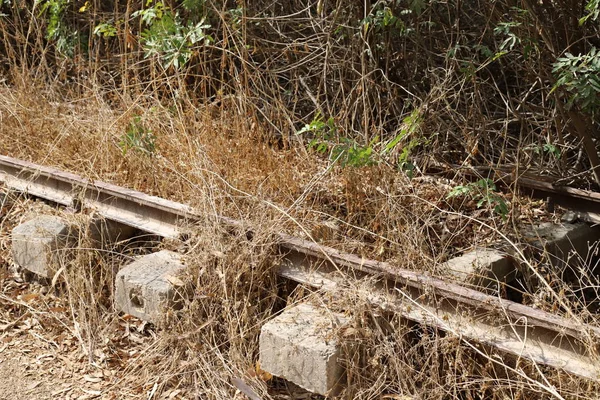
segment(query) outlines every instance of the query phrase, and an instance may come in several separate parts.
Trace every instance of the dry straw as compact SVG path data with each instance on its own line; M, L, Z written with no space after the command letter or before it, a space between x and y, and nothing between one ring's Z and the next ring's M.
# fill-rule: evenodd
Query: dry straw
M93 20L102 21L128 14L121 33L112 42L90 35L94 57L63 59L44 37L43 19L27 8L0 22L3 79L0 83L0 152L189 204L207 216L185 243L165 243L144 235L119 243L91 243L84 218L42 208L28 199L2 200L0 247L0 266L10 268L10 230L31 213L60 213L72 223L80 240L63 260L60 274L38 305L11 304L14 319L27 312L45 315L49 303L68 305L66 312L49 318L76 339L77 350L95 368L115 371L106 393L142 398L166 396L215 399L243 398L233 379L244 381L260 398L284 399L299 395L286 383L270 377L256 365L260 325L290 304L310 300L353 316L351 326L337 333L345 351L348 387L340 396L350 399L402 399L410 394L420 399L464 399L597 398L597 385L499 354L449 333L416 325L373 307L351 279L335 301L322 294L277 279L274 233L283 231L368 257L391 261L396 266L446 277L442 262L478 245L489 246L503 241L520 249L520 227L538 219L555 220L537 203L509 191L499 195L511 208L506 220L470 196L448 197L453 188L467 182L454 170L444 178L412 179L397 167L400 146L387 154L382 148L406 128L406 119L416 109L424 122L415 133L414 162L417 173L458 161L465 168L473 163L525 165L536 170L549 164L561 172L577 173L586 169L586 160L572 147L578 138L566 133L561 140L569 162L557 161L530 149L543 143L546 128L558 120L546 107L537 79L530 86L505 88L511 78L495 72L496 64L486 65L479 80L464 72L461 57L441 58L427 50L425 39L384 40L385 47L374 47L373 38L352 27L361 10L342 2L326 5L336 13L312 15L306 6L253 3L238 30L232 29L230 11L207 1L220 33L210 45L196 50L194 67L183 71L165 70L155 58L144 59L143 48L126 33L140 30L130 15L140 5L130 0L110 11L93 1ZM166 316L155 328L118 315L111 304L115 272L133 257L155 249L156 245L184 252L189 274L180 278L193 287L183 308ZM571 262L573 282L564 281L564 271L552 270L549 253L517 253L525 275L536 277L513 288L525 303L589 323L597 323L598 277L594 263L596 250L593 246L588 257ZM330 144L338 144L348 137L363 146L371 142L378 157L374 165L344 168L310 149L295 133L319 116L334 118L337 131ZM412 21L422 30L430 19L448 15L452 24L429 25L429 46L446 51L469 36L460 27L469 24L484 32L508 5L471 2L472 12L441 9ZM213 222L215 213L246 221L256 234L249 240L243 231L227 232ZM528 76L529 64L509 63L511 74ZM348 28L347 36L336 38L332 23ZM277 41L259 36L262 28ZM72 14L76 24L84 17Z

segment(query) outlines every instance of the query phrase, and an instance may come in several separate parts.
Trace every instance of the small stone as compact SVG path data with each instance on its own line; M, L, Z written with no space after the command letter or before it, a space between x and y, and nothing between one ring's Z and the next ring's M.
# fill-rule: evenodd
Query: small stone
M579 217L575 212L571 211L566 211L561 218L561 222L565 223L572 224L578 221Z

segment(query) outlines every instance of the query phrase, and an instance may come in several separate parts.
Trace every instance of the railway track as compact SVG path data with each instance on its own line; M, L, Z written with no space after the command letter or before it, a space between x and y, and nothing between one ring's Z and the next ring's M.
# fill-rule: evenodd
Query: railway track
M500 183L504 186L517 186L523 193L533 197L547 200L549 208L559 205L574 212L577 218L582 221L594 224L600 224L600 193L583 190L567 186L555 185L550 181L537 178L526 172L517 174L516 172L506 168L494 169L486 167L463 167L459 165L443 165L441 164L436 166L436 172L443 173L451 170L453 175L457 170L471 179L478 179L492 176L494 181Z
M470 343L479 343L515 358L522 358L594 381L600 381L600 328L561 317L514 302L486 294L418 272L400 269L388 263L363 258L299 238L281 233L276 236L282 259L277 271L283 277L335 295L349 286L364 293L374 306L399 314L412 321L445 331ZM10 189L80 210L91 208L104 217L160 236L181 239L203 216L191 207L107 183L89 180L73 174L0 155L0 182ZM216 220L226 225L242 226L241 222L222 216L215 215ZM573 194L545 186L536 190L567 195ZM600 204L600 196L592 196L593 200L585 199Z

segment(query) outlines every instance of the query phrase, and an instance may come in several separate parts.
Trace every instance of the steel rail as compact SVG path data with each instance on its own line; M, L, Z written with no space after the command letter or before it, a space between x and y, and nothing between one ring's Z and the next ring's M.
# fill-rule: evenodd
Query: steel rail
M480 343L518 358L523 358L592 380L600 381L600 328L564 318L517 303L483 293L418 272L397 268L389 263L366 259L280 232L277 243L284 260L277 270L281 276L337 295L347 287L364 294L375 306L397 313L410 320L446 331L466 340ZM165 237L180 238L188 227L201 220L201 214L189 206L99 181L94 181L69 173L0 155L0 181L8 188L78 209L93 209L106 218ZM224 224L242 226L241 222L221 216L215 216Z
M522 188L529 191L532 197L545 198L550 201L550 206L559 205L574 212L579 220L593 224L600 224L600 193L583 190L565 186L556 186L551 183L537 180L527 177L520 177L514 182Z
M495 182L507 186L516 185L524 192L532 197L548 200L551 209L554 205L559 205L574 212L578 219L582 221L594 224L600 224L600 193L561 185L557 185L549 181L526 172L516 175L516 171L508 167L500 167L496 168L486 167L477 167L471 166L467 167L451 164L444 164L440 163L434 166L436 172L447 174L459 172L472 179L478 179L484 177L492 177Z

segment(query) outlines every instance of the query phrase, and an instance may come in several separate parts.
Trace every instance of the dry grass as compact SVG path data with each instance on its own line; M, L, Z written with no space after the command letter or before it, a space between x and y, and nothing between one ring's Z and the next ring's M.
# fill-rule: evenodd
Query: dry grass
M128 258L121 255L145 252L141 242L98 250L86 244L84 234L73 258L66 260L62 281L47 294L38 286L25 285L11 296L30 299L27 304L19 300L8 313L6 319L19 319L24 313L33 312L43 324L34 332L58 344L60 352L83 364L87 376L103 378L90 390L103 393L106 398L145 398L152 392L157 399L174 393L174 398L242 398L231 384L231 378L240 378L249 383L255 392L266 398L282 399L295 398L295 392L257 370L257 339L260 326L287 303L315 300L322 304L324 299L331 309L351 313L353 323L339 332L339 339L345 349L349 385L341 397L346 398L398 398L402 395L414 394L423 399L468 398L546 398L548 394L546 379L566 398L592 398L599 388L548 369L538 369L523 361L516 362L505 356L498 365L498 354L489 349L460 341L457 337L406 322L398 317L372 308L367 299L360 298L352 283L332 302L320 294L276 282L272 266L276 260L273 253L273 240L266 228L250 242L243 233L225 232L207 218L185 249L189 274L186 279L194 283L195 291L183 310L166 317L168 328L158 329L118 316L111 307L111 295L114 273ZM40 213L58 213L50 207L34 202L7 203L1 229L6 233L18 223ZM10 263L10 236L2 236L2 258ZM59 213L78 227L86 217ZM259 217L265 210L257 210L253 224L265 224ZM10 279L5 278L4 288L11 289ZM30 329L16 324L17 332ZM29 297L23 293L38 293Z
M386 165L357 168L339 168L298 146L286 147L269 141L259 128L247 129L238 116L226 113L216 118L210 115L210 110L199 110L190 104L174 110L164 106L157 99L149 98L120 102L118 107L106 102L103 95L92 88L85 88L81 93L60 95L50 88L20 85L0 90L2 124L0 128L0 145L8 155L73 171L88 177L117 183L149 193L190 204L209 213L222 213L234 218L247 219L258 205L265 210L265 217L294 234L320 236L320 224L332 222L338 225L334 237L322 238L339 247L386 259L412 248L414 253L426 255L429 262L451 256L482 241L493 242L493 230L472 227L465 218L444 218L435 207L451 210L460 208L463 212L475 212L475 205L461 200L447 201L446 196L456 182L410 180ZM150 154L133 150L124 153L120 144L135 116L139 116L144 127L156 137L156 150ZM488 210L475 213L489 218L495 226L503 226L505 222ZM412 269L412 261L408 260L399 266Z
M508 358L449 334L416 325L372 307L349 282L337 299L276 279L273 232L283 231L367 257L388 261L398 267L447 276L441 262L475 247L496 245L505 236L518 243L521 225L558 217L543 211L543 205L509 192L502 195L512 209L506 220L467 197L446 198L454 186L466 183L460 174L410 179L384 157L378 165L342 168L288 135L315 116L317 105L336 118L341 130L365 144L373 137L393 138L409 110L390 97L430 109L422 129L431 129L431 156L458 162L520 163L543 166L554 161L518 148L532 143L543 145L542 136L555 117L544 112L515 133L515 121L506 118L504 93L492 97L463 74L450 73L460 67L458 58L443 66L421 49L423 43L403 43L403 56L418 55L429 68L415 69L431 82L432 91L408 97L401 86L385 76L374 84L368 78L383 72L376 66L352 67L369 46L368 41L347 49L335 42L321 63L309 60L329 27L315 23L309 28L317 31L304 49L294 43L274 43L272 68L287 68L287 63L318 70L308 83L331 90L312 94L309 87L294 75L287 86L241 62L245 42L234 31L224 35L240 53L220 60L205 54L214 70L191 76L198 93L181 83L189 76L167 74L152 60L142 63L142 51L118 42L118 59L84 65L53 60L35 17L31 19L29 48L10 49L6 68L11 81L0 81L0 153L72 171L95 180L103 180L192 205L207 217L185 244L163 242L158 245L184 252L190 273L186 278L195 288L184 308L154 327L115 313L112 304L114 275L131 257L156 247L155 238L140 237L135 240L98 246L89 241L84 222L88 215L72 216L25 199L3 203L0 224L0 264L2 268L2 318L8 321L30 320L29 313L41 322L32 332L55 344L53 352L66 354L86 371L106 377L98 388L106 398L161 398L242 399L230 380L241 377L263 398L284 399L302 396L277 379L271 379L256 366L259 327L287 304L313 300L354 317L352 325L338 333L346 352L348 387L340 397L351 399L400 399L407 394L422 399L512 399L549 398L554 389L565 398L592 399L600 393L597 385ZM10 231L17 224L39 213L58 213L80 228L78 244L64 261L60 279L48 290L37 284L17 283L11 278ZM600 287L592 258L575 263L575 286L551 267L549 254L523 259L525 270L538 277L536 285L523 282L523 302L597 325L597 311L587 306ZM216 213L242 220L257 233L250 242L243 232L225 232L209 218ZM274 20L272 28L284 36L302 17L287 22ZM4 337L29 333L26 323L10 327ZM479 83L497 95L501 90L489 83L486 70ZM134 130L149 139L133 145L127 137ZM443 31L434 45L446 51L450 46ZM283 94L293 86L300 97L296 105ZM585 171L586 163L578 158L572 172ZM320 83L322 64L333 74ZM4 46L18 39L5 35ZM399 74L413 77L410 66ZM243 84L235 80L240 76L249 77ZM1 27L18 33L19 27ZM465 13L464 18L484 19ZM577 141L567 136L567 146ZM543 97L536 88L532 97Z
M274 260L272 233L283 230L368 256L388 260L399 267L446 275L439 263L476 245L489 245L498 240L499 230L510 231L510 224L541 218L540 205L514 196L512 218L507 221L465 199L445 200L455 181L419 179L411 180L384 165L360 168L338 168L297 146L288 147L268 141L258 128L250 130L234 115L211 115L211 110L198 110L189 104L173 110L150 98L108 103L103 93L91 87L59 96L57 89L40 85L14 86L1 89L0 145L9 155L77 172L93 179L102 179L189 204L205 212L206 218L184 249L195 292L179 314L167 316L168 329L157 329L119 317L111 307L113 274L130 258L121 255L146 252L144 240L97 249L83 239L65 266L59 285L42 297L44 305L60 301L66 311L56 319L78 345L72 351L84 356L91 368L112 370L117 377L101 389L109 396L141 398L151 391L156 396L173 393L184 398L231 398L237 395L230 378L243 378L263 398L287 398L294 395L279 381L266 381L256 366L258 333L263 322L283 308L289 295L291 304L311 293L276 281L273 270ZM340 332L340 340L346 348L349 385L343 398L386 398L413 393L423 399L462 398L545 398L550 384L555 386L565 398L592 398L597 388L550 370L539 370L526 363L505 359L505 368L497 365L498 355L488 349L461 342L457 337L411 324L373 309L351 289L341 294L344 301L329 305L354 316L352 329ZM156 136L156 150L149 154L131 149L125 153L119 145L134 116L139 116L145 127ZM214 225L210 217L215 212L244 220L259 233L252 241ZM10 217L3 220L3 259L10 263L8 235L11 227L32 215L8 208ZM587 308L566 302L590 323L596 319ZM537 305L551 310L555 297L549 296ZM79 227L86 216L66 215ZM555 310L572 316L572 310ZM485 224L474 223L474 219L485 220Z

